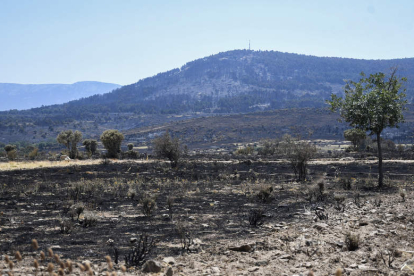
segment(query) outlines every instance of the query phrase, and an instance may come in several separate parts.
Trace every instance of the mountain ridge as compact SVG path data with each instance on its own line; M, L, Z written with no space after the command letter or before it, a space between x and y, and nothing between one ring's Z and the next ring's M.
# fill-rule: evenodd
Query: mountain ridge
M22 110L44 106L46 105L61 104L65 103L69 101L91 96L97 94L107 93L122 86L116 84L94 81L81 81L70 84L62 84L58 83L46 84L30 84L8 83L0 83L0 96L2 96L2 102L0 102L0 110L3 111L14 109Z

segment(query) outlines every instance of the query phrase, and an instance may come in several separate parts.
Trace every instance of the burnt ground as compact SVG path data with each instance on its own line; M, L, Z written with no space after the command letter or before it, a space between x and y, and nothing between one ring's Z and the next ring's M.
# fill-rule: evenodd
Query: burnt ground
M109 255L115 260L114 247L119 251L119 263L114 267L118 270L125 264L124 257L143 233L158 242L148 258L160 261L163 267L159 275L163 275L169 265L162 261L164 257L175 257L175 264L171 265L175 275L306 275L311 270L317 275L333 275L337 268L342 268L344 275L411 275L410 269L400 270L403 263L412 258L413 248L413 163L400 161L385 162L385 188L376 188L376 163L336 161L319 161L309 165L310 174L304 183L296 183L289 164L283 161L219 160L184 160L177 169L171 169L168 163L156 161L146 163L128 162L113 162L105 164L7 171L0 172L0 249L3 256L13 256L16 250L22 253L24 261L13 268L15 275L34 274L31 264L41 250L46 251L50 248L63 259L70 259L78 263L92 261L94 271L100 275L107 271L103 256ZM143 202L150 197L154 200L157 207L148 217L143 212ZM345 236L349 233L359 238L358 248L352 251L347 248ZM256 211L260 213L258 226L250 225L249 220ZM84 211L78 218L73 213L74 207L84 205ZM41 248L36 251L30 248L31 239L37 239ZM233 248L246 244L249 252L238 252ZM138 268L131 267L128 273L135 275L142 273ZM168 197L174 198L171 213L168 207ZM40 273L44 273L46 263L41 263ZM3 272L8 272L6 264L2 261Z

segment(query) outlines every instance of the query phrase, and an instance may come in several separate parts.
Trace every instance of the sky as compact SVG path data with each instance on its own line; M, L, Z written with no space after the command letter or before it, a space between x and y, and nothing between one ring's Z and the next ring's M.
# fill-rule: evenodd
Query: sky
M221 52L237 49L248 49L250 40L252 50L270 50L311 55L355 58L362 59L385 59L414 57L414 0L393 0L388 1L374 0L313 0L233 1L219 0L200 1L158 0L148 1L130 0L0 0L0 82L29 84L52 83L73 83L79 81L101 81L124 85L134 83L143 78L179 67L190 61Z

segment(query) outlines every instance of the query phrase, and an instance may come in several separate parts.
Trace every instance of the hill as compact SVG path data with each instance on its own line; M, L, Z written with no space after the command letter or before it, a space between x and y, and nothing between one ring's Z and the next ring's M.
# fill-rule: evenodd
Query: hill
M85 81L81 82L77 82L72 84L26 84L4 83L0 83L0 95L2 99L0 103L0 111L4 111L14 109L20 110L56 104L61 104L70 101L91 96L97 94L101 94L109 92L122 86L117 84L97 82L93 81Z

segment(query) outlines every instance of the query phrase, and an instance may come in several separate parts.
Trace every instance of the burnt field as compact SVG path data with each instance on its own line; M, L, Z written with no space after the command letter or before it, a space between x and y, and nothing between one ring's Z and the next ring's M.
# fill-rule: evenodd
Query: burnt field
M50 248L63 260L69 259L78 264L89 262L95 274L100 275L111 272L103 258L109 254L114 264L113 272L122 273L122 265L127 268L126 274L140 275L144 260L156 260L160 270L157 275L163 275L171 267L173 275L304 275L312 270L317 275L333 275L339 267L345 275L411 275L410 269L401 271L401 266L412 257L413 231L413 161L389 160L385 162L385 188L376 188L376 161L327 159L314 160L309 163L307 180L298 184L289 163L283 160L266 160L195 158L182 160L177 168L172 169L167 161L103 161L99 164L79 165L74 162L70 166L0 171L0 249L4 260L8 255L15 265L12 269L3 261L0 268L15 275L35 274L33 259L40 260L39 253ZM128 255L142 245L140 237L146 238L147 246L154 245L138 264ZM59 262L49 256L37 268L38 275L47 274L47 263L54 263L58 273ZM32 239L37 239L40 248L35 250L30 246ZM73 274L85 273L76 264L73 268ZM20 262L13 257L18 250L24 258Z

